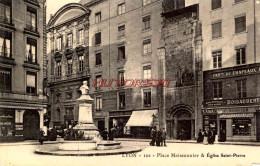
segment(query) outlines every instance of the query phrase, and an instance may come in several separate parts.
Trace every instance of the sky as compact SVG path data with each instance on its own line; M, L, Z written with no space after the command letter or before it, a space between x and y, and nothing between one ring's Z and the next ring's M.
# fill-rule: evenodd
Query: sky
M56 12L57 11L63 6L69 3L78 2L81 0L47 0L47 24L50 18L50 14L53 14L53 16Z

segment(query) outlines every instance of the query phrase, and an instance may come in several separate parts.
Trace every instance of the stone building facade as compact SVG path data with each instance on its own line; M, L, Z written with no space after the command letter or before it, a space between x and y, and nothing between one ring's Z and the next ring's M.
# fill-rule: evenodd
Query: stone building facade
M39 130L43 127L44 113L46 113L47 105L47 99L44 93L43 80L44 67L43 67L45 55L44 52L45 45L44 38L44 28L46 13L46 7L45 0L1 0L0 3L1 7L0 24L0 104L0 140L5 141L29 139L37 139Z
M49 96L50 122L49 127L58 126L63 126L68 127L75 124L78 120L78 106L77 99L81 96L79 89L84 80L88 80L90 76L89 69L89 19L90 11L81 4L74 3L70 3L59 9L51 18L47 26L48 40L49 45L48 54L48 85L47 83Z
M259 89L259 48L256 46L259 45L259 35L260 31L259 26L259 11L260 5L254 0L240 1L224 1L226 0L206 1L201 0L200 3L200 18L202 24L203 52L203 75L204 79L203 126L204 129L215 129L222 141L226 140L233 141L254 141L259 140Z
M199 5L195 4L187 7L182 6L179 8L173 7L170 11L167 7L163 15L162 41L165 47L161 50L166 52L159 55L161 66L160 70L164 78L171 80L169 87L161 89L161 96L163 103L161 107L165 113L167 132L169 138L174 139L180 139L184 132L186 139L194 139L198 131L201 127L202 117L201 118L202 89L202 49L201 26L199 22Z

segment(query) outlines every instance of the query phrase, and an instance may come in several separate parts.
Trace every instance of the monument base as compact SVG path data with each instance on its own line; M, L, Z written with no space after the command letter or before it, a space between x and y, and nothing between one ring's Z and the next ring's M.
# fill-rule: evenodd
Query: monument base
M84 140L92 140L98 136L99 134L98 128L92 123L82 123L78 124L73 128L76 131L85 133L84 134Z

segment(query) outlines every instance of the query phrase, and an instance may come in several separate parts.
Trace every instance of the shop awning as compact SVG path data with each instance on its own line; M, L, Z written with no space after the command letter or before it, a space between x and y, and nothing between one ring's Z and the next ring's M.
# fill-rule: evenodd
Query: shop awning
M133 126L138 127L136 126L143 127L149 127L153 125L154 118L153 120L154 114L157 118L158 114L158 110L144 110L140 111L133 111L131 116L126 125L127 126Z

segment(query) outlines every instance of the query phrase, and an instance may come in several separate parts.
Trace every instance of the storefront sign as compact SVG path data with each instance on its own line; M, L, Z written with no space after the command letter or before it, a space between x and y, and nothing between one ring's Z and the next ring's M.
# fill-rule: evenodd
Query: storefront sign
M260 73L260 67L249 67L251 68L241 69L230 71L226 71L217 73L213 73L212 76L213 79L223 78L230 77L240 76L244 75L248 75L253 74Z
M109 115L112 116L127 116L125 115L130 116L131 116L132 112L133 111L125 111L121 112L122 111L118 112L110 112Z
M203 114L217 114L217 113L216 109L203 109Z
M256 97L254 98L248 98L238 99L234 99L218 100L207 101L203 104L206 106L221 106L228 105L226 106L235 105L251 105L260 104L260 97Z
M9 115L0 115L0 118L7 119L13 118L13 116Z
M15 125L15 129L16 131L21 130L19 131L23 130L23 125L21 124L17 124Z
M218 114L233 113L248 113L249 112L249 108L245 108L241 107L243 108L226 108L216 109ZM253 108L252 108L253 110L255 109Z
M237 118L253 118L254 116L254 114L250 113L248 114L223 114L219 116L220 119L224 119Z

